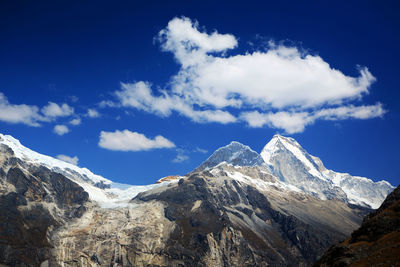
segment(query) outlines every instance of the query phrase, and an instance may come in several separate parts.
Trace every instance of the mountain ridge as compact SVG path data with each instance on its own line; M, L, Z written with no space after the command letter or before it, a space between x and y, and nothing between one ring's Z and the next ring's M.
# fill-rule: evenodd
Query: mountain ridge
M321 199L337 198L350 203L368 207L377 208L387 195L394 187L388 182L384 180L376 182L364 177L352 176L346 173L339 173L325 168L321 160L317 157L310 155L295 139L277 134L264 146L260 154L256 152L248 146L235 141L218 149L192 172L197 172L215 167L219 164L231 164L235 166L265 166L267 170L289 186L296 188ZM162 185L159 183L142 186L124 185L116 183L99 175L94 174L88 169L79 167L51 157L40 154L25 147L16 139L11 136L0 134L0 143L10 147L14 152L16 157L31 163L43 165L72 179L85 189L92 199L107 205L112 202L116 205L124 205L138 193ZM167 179L161 180L168 183L176 183L180 176L177 176L173 179ZM79 179L76 179L78 173Z
M295 139L277 134L272 137L259 154L247 146L235 141L218 149L198 167L193 172L209 169L220 164L231 164L235 166L266 166L272 174L288 185L293 186L307 193L315 196L321 199L337 198L350 203L367 207L377 208L387 195L394 187L388 182L384 180L376 182L368 178L357 176L352 176L347 173L341 173L326 169L323 163L319 158L309 154ZM241 159L237 157L237 149L231 149L233 143L245 150L250 151L247 158Z
M7 212L0 215L0 263L9 266L74 266L78 263L84 266L255 266L292 266L294 261L300 266L310 266L328 247L344 238L360 225L363 215L371 209L350 204L342 199L332 198L321 199L284 181L273 173L270 167L259 161L260 155L244 145L233 143L234 149L225 150L220 160L231 159L232 153L244 166L229 164L225 161L212 167L182 176L161 177L160 183L142 187L111 183L107 186L100 186L77 171L73 172L55 165L62 164L58 160L54 166L21 156L4 143L3 137L0 141L0 209ZM14 236L29 236L28 244L15 242ZM27 149L14 141L17 151ZM29 155L29 150L21 151Z

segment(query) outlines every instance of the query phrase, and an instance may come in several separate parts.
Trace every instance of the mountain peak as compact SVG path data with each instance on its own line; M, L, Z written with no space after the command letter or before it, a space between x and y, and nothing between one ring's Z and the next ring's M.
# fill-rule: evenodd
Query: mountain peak
M321 160L317 157L310 155L295 139L277 134L266 145L263 149L260 154L266 164L272 169L274 174L286 183L295 186L305 192L323 199L337 198L339 199L346 198L350 203L362 205L366 204L373 208L377 208L386 196L393 188L387 181L375 182L367 178L354 176L344 173L339 173L325 168Z
M265 162L260 155L248 146L236 141L232 141L232 142L225 146L218 149L205 161L197 168L196 167L195 171L200 171L211 168L223 162L237 166L250 166L261 165Z

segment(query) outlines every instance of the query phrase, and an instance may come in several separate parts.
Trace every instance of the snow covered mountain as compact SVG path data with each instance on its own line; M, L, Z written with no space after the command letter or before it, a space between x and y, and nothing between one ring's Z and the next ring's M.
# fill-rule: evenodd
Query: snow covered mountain
M77 166L36 152L22 145L20 141L9 135L0 134L0 146L3 145L11 149L15 157L21 160L22 163L26 165L44 166L53 171L61 174L80 185L89 195L90 199L95 201L104 207L109 207L126 206L131 199L141 192L162 186L175 181L168 181L161 183L142 186L137 186L115 183L99 175L93 173L86 168L81 168Z
M263 171L275 176L281 181L280 185L295 191L301 191L323 200L330 199L336 199L353 204L376 209L382 203L385 198L394 188L391 184L385 181L374 182L370 179L363 177L355 176L345 173L341 173L326 169L319 158L311 155L305 150L301 146L295 139L279 135L275 135L265 146L260 154L256 152L249 147L238 142L232 142L228 145L218 149L205 161L200 166L193 171L195 172L209 170L224 164L236 166L259 166ZM241 174L231 174L232 177L241 177Z
M319 158L311 155L301 147L301 146L295 139L281 136L276 134L261 151L261 155L267 165L271 167L273 173L283 181L300 189L305 192L323 199L330 199L334 198L343 199L347 199L349 203L365 206L369 206L375 209L383 202L385 198L394 188L391 184L386 181L373 182L372 180L364 177L355 176L345 173L341 173L326 169Z
M233 140L231 143L225 146L218 149L205 161L197 168L193 171L200 171L210 169L223 162L237 166L257 166L261 165L265 162L260 155L249 147Z
M293 266L294 262L301 266L310 266L327 248L343 239L359 226L363 216L371 209L365 208L369 200L379 202L379 195L370 192L380 186L389 185L384 182L375 183L365 178L359 178L326 170L318 159L308 154L293 139L275 136L260 155L247 146L234 142L218 150L196 170L183 176L167 176L149 186L134 186L115 183L88 170L32 151L10 136L0 134L0 224L0 266L72 266L137 266ZM365 207L347 204L352 198L357 201Z
M350 203L373 208L378 208L387 195L394 187L385 181L374 182L370 179L351 175L346 173L341 173L326 169L321 160L305 151L297 141L292 138L275 135L259 154L246 145L234 141L227 145L218 149L194 171L210 170L220 164L230 164L234 166L264 166L263 171L275 175L288 188L305 192L321 199L339 199ZM142 186L135 186L116 183L99 175L94 174L90 170L47 156L40 154L25 147L16 139L11 136L0 134L0 143L12 149L16 157L29 164L45 166L51 170L64 175L84 188L89 194L89 198L105 206L111 207L125 205L139 193L171 183L177 182L179 178L167 180L161 183Z

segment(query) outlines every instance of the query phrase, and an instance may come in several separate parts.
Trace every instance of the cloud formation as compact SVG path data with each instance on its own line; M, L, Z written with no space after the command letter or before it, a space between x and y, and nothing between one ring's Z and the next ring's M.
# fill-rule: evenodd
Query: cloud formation
M174 163L181 163L185 161L189 160L189 156L187 154L186 156L186 151L182 149L178 148L179 149L175 149L177 150L177 154L175 158L171 161Z
M87 114L88 117L92 118L96 118L100 117L100 113L95 109L88 109Z
M58 159L59 159L65 162L70 163L77 166L79 160L77 156L71 157L66 155L60 154L56 156L57 158Z
M31 105L20 104L18 105L10 103L4 94L0 92L0 120L10 123L20 123L36 127L40 126L39 122L47 120L39 113L39 109L37 106Z
M153 149L166 148L174 148L175 144L171 141L160 135L156 136L154 139L148 138L143 134L136 132L132 132L126 129L122 131L116 130L115 132L111 132L101 131L100 135L100 139L98 145L103 148L111 150L120 151L144 151Z
M53 132L56 133L56 134L61 136L68 133L69 132L69 128L67 126L63 125L55 125L53 129Z
M36 105L16 104L11 104L3 93L0 92L0 120L6 122L15 124L20 123L30 126L39 127L44 122L50 122L55 120L59 117L65 117L70 116L74 114L74 108L65 103L60 105L56 103L52 102L48 102L48 104L40 109Z
M354 105L341 106L333 108L328 108L318 109L312 112L285 112L285 111L273 113L274 112L261 113L257 111L245 112L241 112L241 118L248 123L250 127L258 128L266 125L272 128L284 129L287 133L291 134L304 131L304 128L308 125L312 124L317 120L334 120L332 121L348 119L368 119L382 116L386 112L383 108L381 102L374 105L364 106L352 106Z
M53 119L57 117L64 117L72 115L74 112L74 108L70 107L68 104L64 103L62 105L58 105L57 103L52 102L48 102L48 105L44 106L41 110L41 111L44 115L46 117L50 119Z
M78 116L77 118L75 118L69 121L70 124L76 126L81 124L81 120Z
M161 30L158 37L162 50L172 53L180 67L178 72L163 89L155 90L150 82L140 81L133 83L121 83L121 89L115 92L121 106L133 108L166 117L176 112L197 122L233 123L239 121L244 121L251 127L262 127L266 126L285 130L289 134L303 131L306 126L318 120L367 119L381 116L386 112L380 103L369 105L357 105L368 92L371 85L376 79L366 67L358 67L359 75L355 77L348 76L332 67L319 56L307 53L296 47L270 42L263 51L233 55L228 55L228 51L238 46L237 38L230 34L221 34L216 31L209 33L199 30L199 25L188 18L173 18L165 29Z

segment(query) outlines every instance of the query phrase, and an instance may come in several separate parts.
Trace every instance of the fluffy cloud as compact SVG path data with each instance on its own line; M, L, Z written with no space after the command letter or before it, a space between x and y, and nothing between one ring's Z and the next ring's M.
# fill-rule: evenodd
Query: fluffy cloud
M3 93L0 92L0 121L4 121L10 123L20 123L36 127L40 126L42 122L47 122L54 121L58 117L65 117L74 114L74 109L67 104L58 105L58 104L50 101L47 105L40 109L36 105L16 104L11 104Z
M249 127L262 127L266 125L273 128L285 129L286 132L290 134L303 131L306 125L311 124L314 120L305 112L296 112L298 113L284 112L285 111L273 113L272 112L266 113L261 113L257 111L253 111L251 112L244 112L241 114L241 118L248 123Z
M196 65L207 60L206 54L210 52L223 52L229 49L231 49L237 46L237 40L233 35L227 34L219 34L216 30L211 34L203 33L198 30L198 22L193 23L189 18L182 17L184 18L175 18L170 21L165 29L161 30L158 37L162 44L162 49L166 51L171 51L177 60L184 68L194 65Z
M257 111L245 112L241 113L241 119L247 122L250 127L261 127L268 125L269 127L283 129L290 134L302 132L307 125L311 124L320 119L325 120L341 120L353 118L354 119L367 119L371 118L382 117L386 112L380 103L375 104L377 105L363 106L355 106L351 105L347 106L342 106L334 108L321 109L313 112L291 112L261 113Z
M61 160L65 162L70 163L74 165L78 165L78 162L79 160L77 156L71 157L66 155L60 154L61 155L57 155L56 157Z
M55 133L61 136L69 132L69 128L67 126L63 125L55 125L53 131Z
M81 124L81 119L79 118L75 118L71 120L68 122L72 125L76 125L74 126L79 125Z
M53 102L49 102L48 105L44 106L41 110L44 115L48 118L52 119L58 117L64 117L72 115L74 113L74 109L67 104L65 103L61 105L57 105L59 104Z
M172 112L176 112L197 122L208 122L231 123L244 120L250 127L261 127L265 126L282 129L289 133L301 132L308 125L318 120L365 119L383 116L385 112L381 104L356 106L368 92L371 85L376 79L366 67L358 67L359 75L355 77L348 76L332 67L319 56L310 54L292 46L281 45L270 42L263 51L233 55L226 54L239 44L232 34L221 34L216 31L209 33L199 30L198 22L193 22L187 17L172 19L165 29L161 30L158 36L163 51L172 52L181 69L163 89L154 90L149 82L141 81L134 83L121 83L121 89L115 92L121 106L131 107L161 116L170 116Z
M97 110L93 109L88 109L87 116L91 118L96 118L100 117L100 114Z
M22 104L16 105L10 103L4 94L0 92L0 120L10 123L22 123L31 126L36 126L34 127L40 126L40 122L46 120L43 116L39 114L39 108L36 106Z
M128 130L121 131L117 130L115 132L111 132L101 131L100 135L99 146L106 149L120 151L138 151L155 149L160 148L171 148L176 147L174 143L164 137L160 135L157 136L153 139L148 138L144 135L140 133L136 132L132 132Z
M151 88L151 84L142 81L135 83L121 83L121 90L114 92L123 106L128 107L132 107L162 116L169 116L172 111L176 111L182 115L190 118L196 122L210 122L229 123L237 121L233 115L226 111L218 110L195 110L191 104L185 102L182 98L175 96L170 96L165 92L160 96L153 96Z

